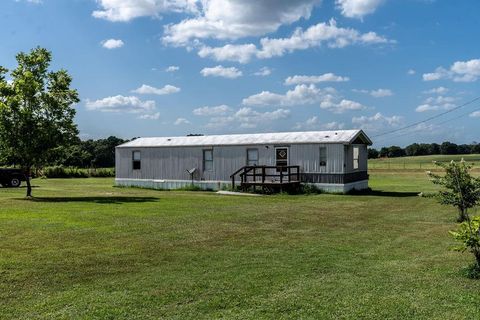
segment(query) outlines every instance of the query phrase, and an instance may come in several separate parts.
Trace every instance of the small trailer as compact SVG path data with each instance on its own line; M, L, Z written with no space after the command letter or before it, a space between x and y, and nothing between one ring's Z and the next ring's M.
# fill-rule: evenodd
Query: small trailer
M160 189L177 189L193 185L203 189L217 190L239 186L243 188L256 187L281 189L309 183L324 191L341 193L368 188L368 180L367 147L373 143L362 130L338 130L331 131L291 132L198 136L139 138L116 147L116 186L133 186Z

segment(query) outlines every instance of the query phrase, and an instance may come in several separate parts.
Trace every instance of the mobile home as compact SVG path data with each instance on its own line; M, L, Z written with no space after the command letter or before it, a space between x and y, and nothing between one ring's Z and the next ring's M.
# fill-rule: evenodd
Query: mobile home
M216 190L241 183L241 179L234 176L249 172L259 172L256 168L260 168L263 175L255 173L254 180L262 179L274 183L281 179L313 184L321 189L332 192L347 192L353 189L359 190L368 188L367 147L373 143L362 130L339 130L333 131L289 132L274 133L165 137L139 138L116 147L116 186L134 186L161 189L176 189L193 185L206 189ZM268 174L266 168L273 170L274 174ZM293 174L297 178L290 178Z

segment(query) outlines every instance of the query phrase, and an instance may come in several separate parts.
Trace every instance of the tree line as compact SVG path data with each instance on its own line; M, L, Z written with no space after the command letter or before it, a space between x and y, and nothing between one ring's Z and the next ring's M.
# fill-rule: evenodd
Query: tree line
M91 139L82 141L82 140L76 138L72 145L66 146L60 146L48 163L49 165L56 166L54 165L82 168L110 168L115 166L115 147L128 141L114 136L107 137L109 138L95 140Z
M434 143L414 143L409 145L404 148L395 145L387 147L383 147L379 150L373 148L369 148L368 153L368 159L383 158L390 158L408 156L436 155L473 154L480 154L480 143L474 142L470 144L462 144L458 145L447 141L440 144Z
M81 140L78 138L73 139L69 145L63 145L56 148L50 152L43 166L60 166L82 168L110 168L115 166L115 147L128 141L114 136L111 136L105 139L97 139ZM19 163L15 156L7 157L1 157L0 165L7 166L14 166Z

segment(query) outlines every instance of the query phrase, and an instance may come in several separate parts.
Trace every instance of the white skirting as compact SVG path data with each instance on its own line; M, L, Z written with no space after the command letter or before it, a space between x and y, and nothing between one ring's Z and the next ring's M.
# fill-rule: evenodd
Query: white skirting
M363 181L358 181L350 183L344 184L339 184L317 183L312 183L309 185L313 185L319 189L326 192L335 193L347 193L351 191L356 190L358 191L368 189L368 180L361 180Z
M187 188L192 186L192 181L190 180L175 180L153 179L137 179L119 178L115 178L115 186L132 187L137 187L154 189L165 190L173 190L178 189ZM213 190L215 191L229 188L231 186L231 182L225 181L194 181L193 186L197 187L203 190Z
M117 178L115 180L116 186L131 187L137 187L164 190L172 190L191 187L193 182L189 180L175 180L139 179ZM322 191L334 193L347 193L353 190L361 190L368 189L368 180L364 180L345 184L310 183ZM194 181L193 185L203 190L212 190L216 191L231 188L231 181ZM239 186L239 180L235 183Z

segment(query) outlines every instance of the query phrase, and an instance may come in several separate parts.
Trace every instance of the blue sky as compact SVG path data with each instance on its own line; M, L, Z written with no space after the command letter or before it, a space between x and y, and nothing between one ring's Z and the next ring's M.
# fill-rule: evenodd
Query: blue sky
M215 0L1 0L0 5L0 64L10 69L15 66L15 54L41 45L54 53L53 69L64 68L71 73L82 100L76 107L78 124L83 138L97 138L112 135L123 137L231 133L362 128L372 136L422 120L451 109L480 95L480 43L478 39L480 2L474 0ZM479 140L480 101L436 119L390 135L374 138L376 146L450 140L461 144Z

